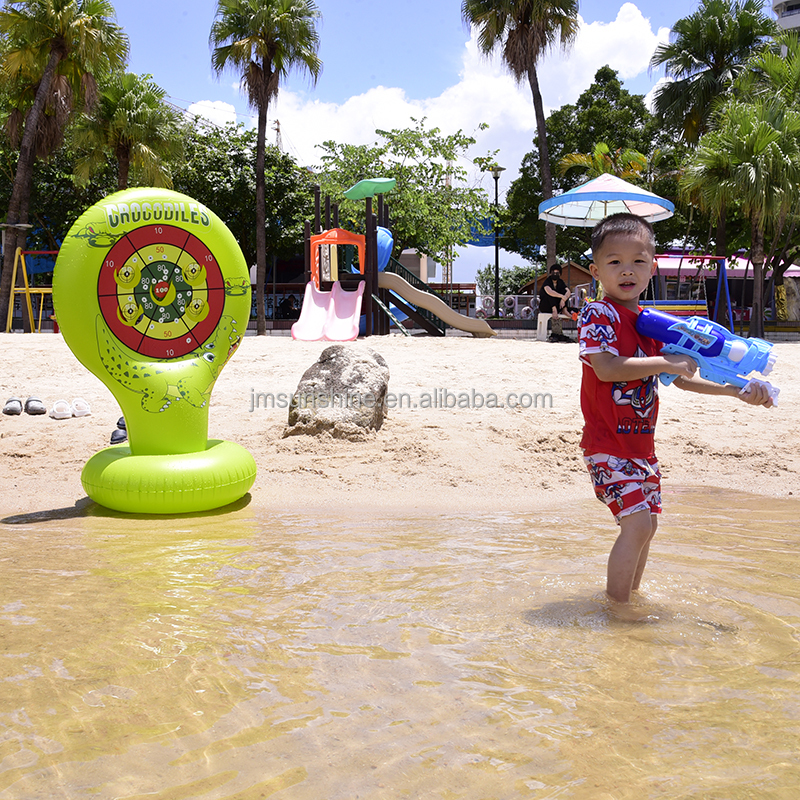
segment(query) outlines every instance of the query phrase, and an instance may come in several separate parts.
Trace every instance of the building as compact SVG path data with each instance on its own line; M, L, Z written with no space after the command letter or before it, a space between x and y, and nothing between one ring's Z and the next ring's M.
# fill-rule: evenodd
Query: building
M782 29L792 31L800 29L800 0L773 0L773 11L776 15L778 24Z
M414 249L406 249L400 255L399 262L407 269L424 282L429 283L437 276L437 268L438 264L431 257L421 253Z
M561 264L562 275L562 279L573 294L580 293L580 290L588 288L592 281L592 275L586 267L580 265L573 261L569 261ZM533 296L538 296L547 277L550 272L544 272L534 280L519 289L521 294L529 294Z

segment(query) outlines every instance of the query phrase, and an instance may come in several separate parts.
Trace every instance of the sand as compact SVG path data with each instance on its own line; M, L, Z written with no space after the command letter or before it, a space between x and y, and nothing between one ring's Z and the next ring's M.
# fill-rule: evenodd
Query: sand
M366 440L356 442L304 436L283 437L289 410L284 408L250 410L253 393L293 393L303 372L316 360L326 344L296 342L287 337L247 337L218 379L210 405L209 437L235 440L253 453L259 472L249 500L254 508L268 512L370 513L386 515L515 512L561 506L593 497L579 448L582 420L579 405L580 370L576 344L551 344L527 339L451 337L403 337L394 335L349 343L348 347L373 349L385 358L391 371L389 392L419 406L390 409L384 427ZM109 389L77 361L59 334L0 334L0 404L10 397L40 396L49 410L57 399L85 398L93 411L89 416L58 421L46 416L0 416L0 517L85 508L88 503L79 479L82 466L93 453L107 445L121 411ZM698 396L669 386L661 389L661 409L656 441L666 487L717 487L769 497L800 496L800 433L797 422L800 399L800 345L778 342L776 367L770 379L782 390L777 409L754 408L731 398ZM425 403L472 398L483 408L420 408ZM502 403L512 393L528 408L487 407L491 393Z

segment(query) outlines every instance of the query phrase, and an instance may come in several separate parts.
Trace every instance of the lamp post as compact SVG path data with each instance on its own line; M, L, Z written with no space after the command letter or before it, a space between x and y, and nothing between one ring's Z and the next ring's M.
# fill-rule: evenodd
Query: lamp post
M505 168L495 164L491 169L491 172L495 182L495 222L494 226L495 242L495 271L494 294L495 316L499 317L500 313L499 288L499 228L498 224L499 202L499 178L501 173Z

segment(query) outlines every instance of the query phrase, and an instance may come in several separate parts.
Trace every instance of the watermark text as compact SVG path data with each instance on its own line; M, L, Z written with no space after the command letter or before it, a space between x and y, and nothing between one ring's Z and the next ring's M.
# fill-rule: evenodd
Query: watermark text
M502 393L479 391L473 388L465 390L451 390L447 388L438 387L415 395L405 392L397 393L387 392L382 402L386 409L440 409L444 410L467 409L544 409L553 407L552 393L525 391ZM293 408L297 409L346 408L375 408L381 401L374 393L348 392L335 393L329 392L258 392L251 388L249 411Z

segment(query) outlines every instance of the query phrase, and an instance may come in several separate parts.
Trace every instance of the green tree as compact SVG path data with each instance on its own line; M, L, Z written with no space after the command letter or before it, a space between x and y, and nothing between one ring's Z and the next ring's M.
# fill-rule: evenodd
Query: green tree
M724 206L738 206L750 222L754 287L750 334L763 337L763 302L765 247L765 237L795 206L800 177L800 114L774 98L750 103L731 101L724 109L716 128L703 136L687 165L681 180L682 188L704 208L717 211Z
M217 213L238 241L248 265L256 264L256 232L252 220L252 200L255 190L255 158L257 132L232 124L221 128L196 119L185 126L183 148L185 156L173 173L174 188L196 199ZM304 220L310 217L312 210L311 176L308 171L299 167L291 157L268 145L265 151L265 238L266 251L282 259L302 253Z
M414 128L375 131L382 141L372 145L349 145L329 141L322 144L321 168L318 177L322 191L339 204L342 227L364 231L364 202L344 200L343 192L360 180L372 177L396 178L396 186L386 198L389 203L395 255L410 246L443 263L455 247L468 243L473 236L473 229L491 214L489 200L483 188L469 186L467 170L462 166L468 150L475 144L475 139L460 132L446 136L437 128L425 129L424 120L413 120Z
M639 181L675 202L677 193L677 183L673 173L683 157L683 148L674 146L659 130L656 120L645 105L643 95L632 94L623 88L616 71L605 65L596 72L593 82L580 96L575 104L567 104L549 114L546 123L554 185L561 192L585 182L586 176L574 170L558 175L557 164L570 153L592 153L598 143L605 142L611 152L637 151L647 156L647 164ZM507 194L508 212L506 249L517 252L533 263L541 262L540 245L545 239L545 225L538 217L538 207L544 198L540 178L539 151L535 148L523 158L519 176L511 185ZM588 229L569 227L559 233L559 259L583 260L590 243ZM673 218L659 224L657 231L660 241L666 242L685 235L686 220L679 210ZM655 175L670 177L654 182Z
M63 145L45 160L39 159L34 163L30 207L30 222L33 226L26 240L26 248L36 250L57 250L75 220L89 207L114 190L116 185L115 171L110 163L99 169L91 180L80 186L76 186L74 180L75 154L69 129ZM5 140L0 137L0 206L7 204L12 188L18 152Z
M590 152L598 142L615 143L617 147L630 148L645 153L655 146L664 147L669 141L660 130L657 122L645 104L643 95L632 94L624 88L616 71L606 64L597 70L589 87L583 91L575 104L566 104L551 112L547 120L548 140L550 144L551 163L557 163L565 154L573 152ZM571 188L574 182L555 182L558 189Z
M764 11L762 0L702 0L694 13L676 22L669 43L658 46L651 60L651 69L664 67L668 82L661 85L654 94L655 114L664 126L675 131L691 146L695 145L702 134L709 129L715 108L723 104L735 79L751 56L766 45L777 30L777 25ZM716 253L722 256L726 255L727 237L727 215L725 205L717 209Z
M53 151L62 138L62 133L77 98L91 106L94 96L95 78L122 67L129 51L127 37L114 20L114 9L107 0L9 0L0 12L0 35L6 37L7 48L3 50L2 74L13 87L18 101L10 121L12 134L21 132L18 157L6 218L6 223L28 223L33 171L36 158ZM9 228L0 283L0 319L7 313L15 248L24 245L25 236Z
M131 170L141 184L170 188L172 184L168 161L177 157L180 151L179 115L163 101L167 93L152 80L152 76L115 72L100 87L99 100L92 113L81 115L75 124L75 144L87 152L75 164L75 174L79 181L86 181L100 167L104 165L109 154L116 160L118 173L117 188L121 190L128 188Z
M319 40L316 25L320 15L314 0L218 0L215 20L211 28L212 66L218 76L228 68L238 72L243 86L247 87L249 102L257 111L256 179L257 333L266 335L264 284L266 274L265 165L267 116L270 102L277 97L280 84L292 69L304 70L315 82L321 70L321 62L318 57Z
M565 155L558 163L558 173L563 176L573 170L589 179L596 178L603 174L611 174L624 180L636 179L641 177L648 165L648 157L638 151L630 148L619 148L613 151L605 142L598 142L591 153L573 153Z
M770 38L777 33L777 23L766 14L761 0L701 0L698 9L690 15L677 21L673 28L670 42L658 46L651 60L651 69L664 68L669 81L661 85L654 94L655 113L665 125L679 132L687 142L694 144L709 127L714 104L727 94L748 60L754 53L768 44Z
M740 98L747 100L778 98L790 108L800 111L800 40L795 32L786 32L777 37L773 48L763 50L754 56L736 82L735 88ZM774 240L770 249L777 316L778 320L788 320L788 313L784 276L786 271L800 255L800 234L798 230L800 219L800 191L796 191L796 204L779 222Z
M478 29L478 44L482 52L487 54L500 47L502 58L517 81L527 80L531 90L537 125L537 139L543 200L553 196L552 176L544 111L538 79L537 64L547 51L556 44L566 48L574 40L578 30L578 0L462 0L462 18L471 26ZM546 228L547 263L552 265L556 260L556 225L548 224Z
M500 296L519 294L521 288L537 277L542 272L542 268L534 265L527 266L501 267L499 271L499 292ZM476 272L476 282L478 290L481 294L493 296L494 292L494 265L489 264Z

